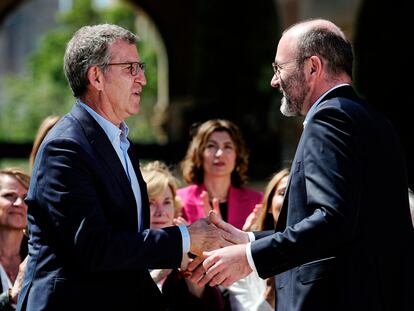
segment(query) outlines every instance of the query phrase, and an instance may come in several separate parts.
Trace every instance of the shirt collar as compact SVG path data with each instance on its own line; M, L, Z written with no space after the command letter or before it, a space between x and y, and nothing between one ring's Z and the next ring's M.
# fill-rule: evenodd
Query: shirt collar
M315 114L317 106L318 106L325 95L334 90L340 87L345 86L350 84L342 83L344 84L339 84L335 86L328 90L320 96L317 100L311 107L306 115L305 119L303 123L303 127L305 127L310 118Z
M100 115L95 111L79 99L78 98L78 103L92 116L103 129L106 134L112 143L113 142L119 140L121 135L126 138L128 135L129 129L125 122L120 123L120 128L119 128L115 125Z

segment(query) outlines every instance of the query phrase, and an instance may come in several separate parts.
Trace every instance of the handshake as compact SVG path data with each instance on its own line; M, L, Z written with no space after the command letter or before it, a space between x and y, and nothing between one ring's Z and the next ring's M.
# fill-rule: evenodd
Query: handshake
M249 237L248 233L238 229L225 222L212 210L208 216L195 222L188 226L188 230L190 235L190 252L197 256L188 266L187 270L191 281L202 287L208 283L212 286L219 285L227 287L236 281L248 275L252 270L247 260L246 251L246 245L249 241Z

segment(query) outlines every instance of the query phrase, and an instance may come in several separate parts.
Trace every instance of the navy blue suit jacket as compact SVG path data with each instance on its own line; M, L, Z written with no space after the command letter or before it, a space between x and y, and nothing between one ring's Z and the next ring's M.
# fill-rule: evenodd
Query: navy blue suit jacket
M179 267L182 257L182 239L178 227L171 227L160 230L146 230L138 232L136 202L129 182L119 158L104 131L88 112L77 103L70 113L63 117L49 133L42 144L36 159L27 200L28 208L28 225L30 233L29 248L30 255L18 304L18 310L36 311L41 310L109 310L164 310L162 295L148 273L149 268L172 268ZM142 196L142 213L146 229L149 225L149 205L145 183L140 172L138 159L130 146L129 155L140 185Z
M316 310L321 311L414 310L413 288L414 274L414 232L409 210L405 163L397 135L385 118L359 99L350 86L343 86L327 94L320 103L304 129L293 161L284 202L275 233L256 233L258 240L251 244L252 255L259 274L263 279L276 274L277 311Z

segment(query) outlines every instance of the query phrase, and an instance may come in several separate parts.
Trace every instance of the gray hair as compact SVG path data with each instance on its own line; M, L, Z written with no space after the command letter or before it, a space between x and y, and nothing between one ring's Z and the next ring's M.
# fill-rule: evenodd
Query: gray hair
M317 55L323 58L326 62L327 72L333 76L342 72L345 72L352 79L352 72L354 56L352 46L350 42L340 28L334 24L326 20L320 20L316 19L303 23L309 25L303 33L298 38L298 53L297 57L301 66L307 58L313 55Z
M99 66L105 73L111 60L109 48L115 41L122 40L131 44L136 44L139 40L137 36L129 31L119 26L110 24L99 24L101 25L85 26L77 30L67 45L64 57L64 72L74 96L78 97L84 94L88 85L87 74L88 69L92 66Z

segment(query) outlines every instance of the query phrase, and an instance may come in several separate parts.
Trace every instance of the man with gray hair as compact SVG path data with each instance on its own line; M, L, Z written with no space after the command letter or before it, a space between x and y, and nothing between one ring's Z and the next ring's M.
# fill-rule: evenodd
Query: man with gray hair
M152 280L147 269L179 267L184 253L201 254L201 249L213 249L229 244L221 236L216 228L203 219L189 226L177 226L154 230L149 229L149 203L145 183L140 172L138 159L128 138L128 128L124 120L140 111L141 92L146 84L145 65L141 59L136 46L137 37L132 32L115 25L104 24L80 28L68 43L64 58L64 71L73 93L77 100L71 112L61 118L45 138L37 154L33 170L33 176L26 202L28 206L28 228L30 233L29 258L17 309L30 311L47 310L63 311L68 310L163 310L167 308L156 285Z

